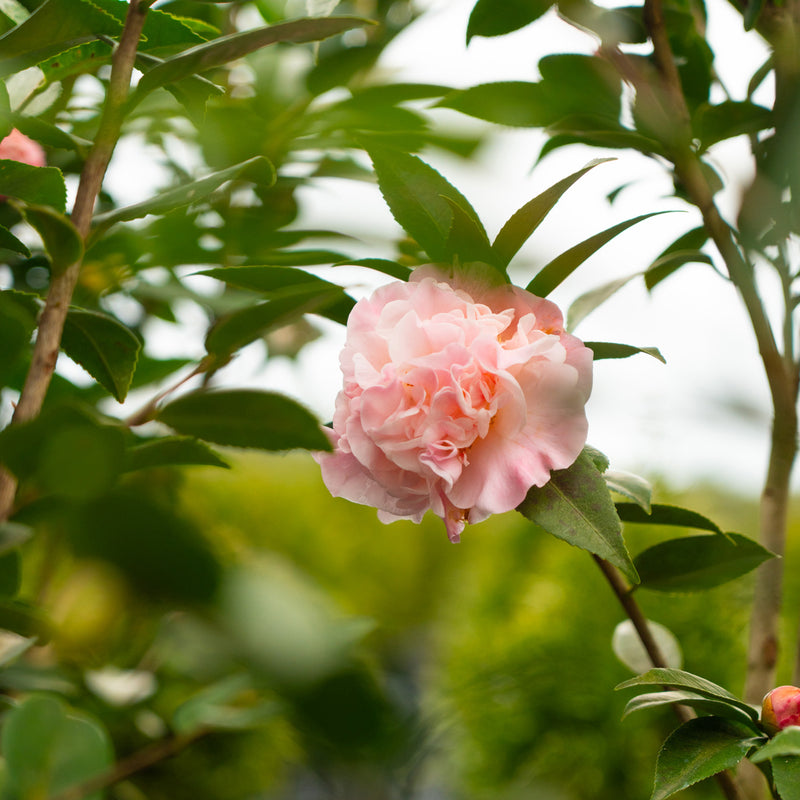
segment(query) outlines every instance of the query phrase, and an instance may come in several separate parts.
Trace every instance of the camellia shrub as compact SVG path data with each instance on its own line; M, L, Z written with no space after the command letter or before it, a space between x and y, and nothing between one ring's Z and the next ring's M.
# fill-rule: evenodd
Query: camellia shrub
M591 54L547 53L538 62L539 79L463 87L385 82L380 54L419 12L407 1L310 4L301 15L292 3L89 0L4 0L0 5L0 377L3 423L0 439L0 680L4 694L0 793L8 799L134 797L161 792L152 775L174 756L185 760L189 796L197 796L195 757L223 763L233 737L264 730L276 753L304 753L320 796L409 795L411 783L377 791L377 777L419 763L424 748L412 715L364 648L371 624L345 614L287 563L237 548L236 535L215 537L177 502L180 469L232 467L228 448L312 452L333 495L377 508L381 521L439 516L454 543L471 524L516 508L531 533L544 531L589 553L627 618L614 634L614 651L637 674L616 688L637 690L626 711L673 706L679 723L658 752L652 800L662 800L712 776L725 798L796 800L800 791L797 686L776 686L789 483L797 447L796 243L800 173L796 151L800 102L800 14L796 0L735 5L744 28L767 43L771 57L752 77L747 97L716 100L726 84L715 68L703 4L650 0L639 6L604 8L585 0L514 2L479 0L464 21L465 38L506 36L552 13L592 38ZM634 356L663 359L657 348L575 338L549 295L603 246L657 212L645 212L578 241L565 232L566 250L515 286L520 250L567 191L608 158L608 150L645 155L662 166L697 222L636 274L652 290L690 263L710 265L736 288L752 328L774 411L758 541L686 508L655 502L648 481L617 470L591 445L586 409L596 361ZM493 238L467 198L418 154L433 147L469 159L480 142L474 136L438 130L424 102L498 124L544 130L541 156L580 143L603 151L514 211ZM743 699L712 680L680 669L676 635L643 614L635 591L702 592L757 569ZM318 333L307 316L346 326L342 383L331 428L285 392L230 386L225 369L245 347L265 340L273 351L295 356ZM301 227L301 190L326 177L375 181L402 234L389 257L351 253L348 230ZM117 203L104 178L122 142L158 155L167 185L132 204ZM754 173L736 218L724 218L714 197L723 183L712 162L717 143L748 136ZM189 309L202 320L192 358L161 358L156 342ZM335 277L338 264L379 272L385 284L358 303ZM630 525L675 527L685 532L631 554L623 534ZM576 300L573 323L622 287L619 278ZM762 299L765 268L781 287L778 313ZM254 797L273 790L266 767L243 791ZM771 75L776 89L770 106L754 102L753 94ZM63 355L83 369L88 382L63 365Z

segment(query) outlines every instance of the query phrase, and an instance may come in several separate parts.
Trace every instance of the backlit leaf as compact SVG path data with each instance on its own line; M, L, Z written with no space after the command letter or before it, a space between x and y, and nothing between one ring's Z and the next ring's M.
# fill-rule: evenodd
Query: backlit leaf
M638 674L646 671L654 665L631 620L624 620L617 625L612 636L612 649L617 658L633 672ZM682 665L683 658L680 645L677 639L668 628L656 622L647 620L647 626L661 653L669 667L679 669Z
M644 479L634 474L615 470L609 470L604 473L604 478L609 489L632 500L648 514L651 512L651 504L652 486Z
M593 351L594 361L606 359L617 359L630 357L639 354L646 354L666 364L666 360L657 347L640 347L632 345L620 343L600 342L591 342L587 341L583 344Z
M567 312L567 327L571 332L588 315L634 279L642 275L641 271L630 275L614 280L581 295L572 303Z
M729 719L748 725L755 734L761 733L756 724L752 718L736 706L698 694L689 690L682 689L643 694L633 698L627 703L623 714L623 718L636 711L676 704L690 707L701 713Z

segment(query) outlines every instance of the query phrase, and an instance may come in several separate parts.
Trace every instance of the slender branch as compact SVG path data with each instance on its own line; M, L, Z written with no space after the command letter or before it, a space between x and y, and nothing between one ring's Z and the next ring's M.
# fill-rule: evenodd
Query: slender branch
M594 559L631 622L654 667L668 668L669 666L658 644L652 635L646 619L639 605L632 595L630 588L615 567L596 555L592 555ZM726 770L714 776L726 800L743 800L734 777ZM687 707L674 703L672 707L680 722L684 723L694 718L695 714Z
M78 800L109 787L151 767L158 763L176 755L192 743L209 732L204 728L190 735L177 736L161 740L120 760L109 770L52 796L49 800Z
M103 179L121 130L135 56L149 4L140 0L131 0L119 44L112 58L112 67L106 100L97 136L85 163L78 188L72 214L72 222L85 240L89 232L95 201L100 191ZM39 414L56 366L64 325L71 300L78 281L81 265L80 260L70 266L62 273L53 277L39 322L32 360L19 401L14 412L13 423L19 423L34 418ZM16 479L3 469L0 473L0 522L8 518L12 510L16 491Z

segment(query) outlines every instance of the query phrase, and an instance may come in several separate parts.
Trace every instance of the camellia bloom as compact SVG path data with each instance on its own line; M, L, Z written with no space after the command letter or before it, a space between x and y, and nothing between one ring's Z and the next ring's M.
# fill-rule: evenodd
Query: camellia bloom
M775 733L789 726L800 726L800 688L793 686L788 685L778 687L769 692L764 699L762 707L761 720L764 727L769 733Z
M44 166L46 162L44 151L40 145L14 128L7 136L0 141L0 159L12 160L39 167Z
M564 332L562 315L554 304L513 286L477 288L445 279L435 266L417 268L409 282L395 282L379 288L370 298L359 300L348 319L346 343L339 359L345 382L337 400L331 437L334 453L317 455L324 481L333 495L376 507L384 523L407 517L419 522L428 508L444 519L450 540L457 542L467 522L475 523L518 506L531 487L547 484L552 470L570 467L586 443L587 423L584 407L592 386L592 353L580 340Z

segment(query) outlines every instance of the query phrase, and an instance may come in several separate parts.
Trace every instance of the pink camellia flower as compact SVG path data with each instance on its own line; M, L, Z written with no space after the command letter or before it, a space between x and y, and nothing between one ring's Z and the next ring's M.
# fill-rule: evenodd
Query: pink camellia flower
M0 141L0 159L11 160L38 167L45 166L46 161L44 151L40 145L14 128L7 136Z
M800 726L800 688L793 686L787 685L775 688L765 696L762 707L761 721L765 729L772 734L791 726Z
M339 359L345 382L337 398L331 439L335 452L317 455L324 481L333 495L376 507L383 522L406 518L419 522L428 508L444 519L450 541L457 542L467 522L475 523L518 506L531 487L547 484L551 470L570 467L584 446L588 427L584 407L592 387L592 352L578 339L564 332L562 315L554 304L513 286L476 288L457 281L448 282L435 266L418 267L409 282L390 283L356 304L348 320L346 343Z

